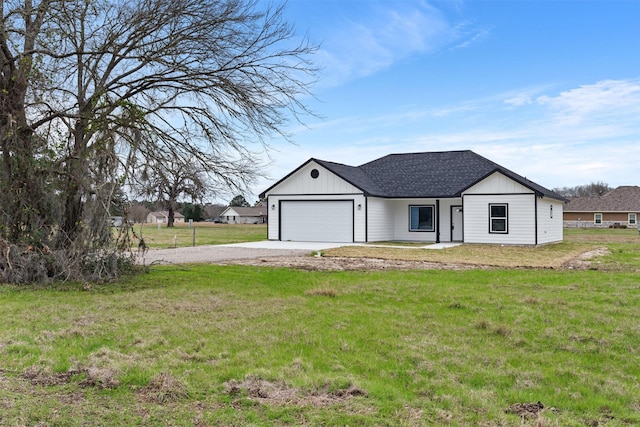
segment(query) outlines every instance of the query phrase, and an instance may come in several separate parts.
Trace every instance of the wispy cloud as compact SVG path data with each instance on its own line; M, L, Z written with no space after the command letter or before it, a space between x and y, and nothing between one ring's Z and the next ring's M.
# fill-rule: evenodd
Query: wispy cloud
M357 17L348 17L338 21L334 27L328 30L329 35L323 43L322 48L316 56L316 60L323 66L325 75L321 85L334 86L355 78L371 75L390 66L396 62L411 56L433 51L447 44L454 43L462 39L469 44L486 36L486 31L475 32L469 24L463 28L451 23L439 9L425 2L361 2L362 7Z
M557 120L569 125L578 125L589 120L598 120L604 117L618 116L619 120L623 118L633 119L636 125L640 116L640 79L634 80L606 80L565 91L556 96L541 96L536 99L537 104L549 107L554 114Z
M456 43L453 47L453 49L465 49L488 38L491 32L490 28L478 28L470 22L464 22L457 25L451 32L451 40Z
M330 121L321 121L306 128L297 129L296 139L302 143L297 146L286 144L280 145L272 178L282 175L312 157L354 165L358 165L390 153L470 149L549 188L586 184L596 181L604 181L613 186L624 185L637 185L637 169L640 155L640 79L606 80L560 91L553 85L533 86L444 106L408 106L373 117L355 114ZM264 189L269 181L264 181L259 189Z

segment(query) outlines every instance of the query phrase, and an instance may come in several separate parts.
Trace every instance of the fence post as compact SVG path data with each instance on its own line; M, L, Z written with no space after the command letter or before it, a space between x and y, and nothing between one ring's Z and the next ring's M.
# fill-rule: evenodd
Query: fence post
M196 235L196 227L193 227L192 236L192 246L195 247Z

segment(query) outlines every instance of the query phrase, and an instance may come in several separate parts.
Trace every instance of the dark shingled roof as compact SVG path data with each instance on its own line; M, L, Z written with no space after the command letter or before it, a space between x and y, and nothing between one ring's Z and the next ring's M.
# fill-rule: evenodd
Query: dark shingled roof
M561 200L566 200L557 194L469 150L463 151L431 152L399 154L392 154L356 167L312 158L307 162L314 161L363 191L365 195L389 198L432 198L459 197L462 192L497 171L530 189L539 195ZM262 194L261 198L272 188L279 184L281 180Z
M564 212L629 212L636 213L640 212L640 186L621 186L599 197L581 197L571 198L564 208Z

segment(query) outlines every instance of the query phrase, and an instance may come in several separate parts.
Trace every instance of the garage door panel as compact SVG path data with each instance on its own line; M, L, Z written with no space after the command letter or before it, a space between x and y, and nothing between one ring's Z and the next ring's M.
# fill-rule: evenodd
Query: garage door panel
M336 242L353 242L353 201L281 201L281 240L300 241Z

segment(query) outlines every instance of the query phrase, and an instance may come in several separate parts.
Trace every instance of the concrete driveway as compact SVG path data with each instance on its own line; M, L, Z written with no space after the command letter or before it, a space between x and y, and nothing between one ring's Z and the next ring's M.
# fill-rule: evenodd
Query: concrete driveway
M365 246L361 243L300 242L280 241L260 241L232 244L198 246L194 247L183 247L171 249L152 249L137 258L137 263L147 265L152 263L163 264L206 263L213 263L233 260L272 257L295 256L303 256L315 252L345 246ZM459 245L459 243L442 243L425 245L418 248L433 249L442 249ZM419 247L400 246L381 246L388 248L415 249Z
M170 249L150 249L143 255L138 256L137 263L147 265L152 263L167 264L198 263L211 263L241 259L288 256L302 256L318 251L349 245L359 245L351 243L290 242L269 241L243 243L219 245L210 245L191 247L182 247Z
M225 247L238 248L266 249L283 250L293 250L318 251L345 246L361 246L361 243L352 243L308 242L275 241L274 241L265 240L265 241L220 245Z

